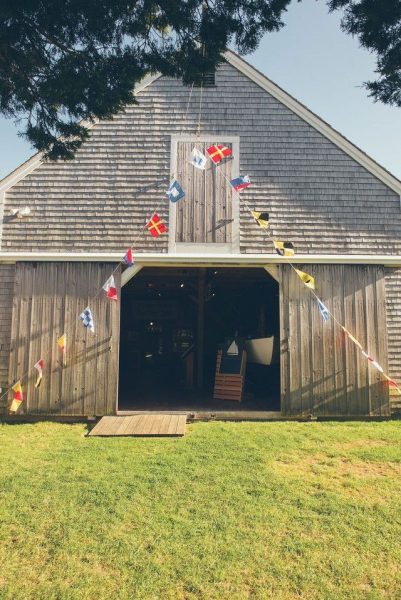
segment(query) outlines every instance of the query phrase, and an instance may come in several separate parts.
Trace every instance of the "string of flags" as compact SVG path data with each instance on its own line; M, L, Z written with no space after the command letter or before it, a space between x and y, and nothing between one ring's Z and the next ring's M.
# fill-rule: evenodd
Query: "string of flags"
M116 284L115 283L114 275L111 275L107 280L102 287L105 292L106 292L106 296L111 299L116 301L118 300Z
M91 309L90 309L88 305L81 314L80 318L85 328L87 328L93 333L95 333L95 330L94 321Z
M154 213L148 222L146 226L151 235L156 238L167 231L167 228L165 224L162 219L161 219L157 213Z
M216 144L209 147L206 150L214 164L219 164L222 160L227 158L232 157L232 150L229 148L223 145Z
M13 398L12 403L10 407L10 412L16 413L18 410L23 401L23 391L21 383L21 381L17 381L12 387L13 394Z
M68 334L64 333L57 340L57 344L62 354L62 365L66 367L66 359L67 339L67 335Z
M175 202L179 201L180 200L185 197L185 193L177 180L173 180L170 185L166 193L170 201Z
M40 385L43 377L43 372L45 364L45 360L41 359L35 363L34 367L37 371L37 375L36 380L34 386L35 388L39 388Z
M284 242L276 240L273 241L273 242L276 252L281 256L294 256L295 252L294 245L290 242Z
M315 278L307 273L296 268L289 262L289 263L305 286L311 290L317 301L317 305L324 322L328 321L330 317L340 326L346 336L361 352L371 366L377 369L388 382L392 386L401 394L401 390L397 383L386 374L380 364L364 350L362 344L342 325L335 318L321 300L315 293ZM233 158L231 148L220 144L214 144L206 149L207 156L194 146L190 162L196 169L205 170L209 157L215 167ZM157 238L167 231L167 226L155 211L145 225L152 237ZM11 386L13 397L9 410L13 413L17 412L24 399L22 383L22 378ZM166 192L166 196L171 202L175 203L185 198L185 192L177 179L172 179ZM275 251L281 256L289 258L295 255L294 245L289 241L272 240ZM106 293L106 297L115 301L119 300L113 272L103 285L101 289ZM252 184L249 175L243 175L227 181L238 194ZM251 215L260 228L264 230L269 230L269 213L252 210L248 206ZM87 306L79 316L84 327L95 333L94 319L91 308ZM61 365L66 366L67 334L63 333L56 341L62 357ZM34 368L37 372L34 387L39 388L42 381L45 362L42 358L34 364ZM131 268L134 264L133 249L129 247L120 262ZM211 232L231 223L234 219L220 219Z
M240 176L231 180L230 183L236 192L239 192L245 189L251 185L250 177L247 175L244 176Z
M263 229L267 229L269 226L269 213L265 212L251 211L251 213L256 222L259 226L259 227Z

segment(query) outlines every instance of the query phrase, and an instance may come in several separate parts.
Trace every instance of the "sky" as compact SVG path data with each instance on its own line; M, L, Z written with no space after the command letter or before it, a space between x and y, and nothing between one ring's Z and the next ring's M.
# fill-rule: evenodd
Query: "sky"
M363 86L363 82L374 78L375 57L360 47L357 40L340 31L340 13L329 14L325 2L321 0L304 0L291 4L284 19L286 26L279 32L265 35L255 53L244 58L268 77L304 104L396 176L401 178L401 108L395 108L372 102ZM18 133L22 126L0 117L0 180L36 152Z

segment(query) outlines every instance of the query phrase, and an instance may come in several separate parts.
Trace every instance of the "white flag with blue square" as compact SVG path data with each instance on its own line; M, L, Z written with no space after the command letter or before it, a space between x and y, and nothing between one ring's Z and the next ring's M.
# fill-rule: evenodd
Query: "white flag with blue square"
M170 201L175 202L176 202L185 197L185 193L177 180L173 180L175 181L172 181L166 193Z
M95 330L93 316L91 310L88 305L88 307L86 307L82 313L81 312L80 318L84 326L94 333Z
M201 152L196 148L195 147L192 151L190 163L196 168L204 170L207 162L207 157Z

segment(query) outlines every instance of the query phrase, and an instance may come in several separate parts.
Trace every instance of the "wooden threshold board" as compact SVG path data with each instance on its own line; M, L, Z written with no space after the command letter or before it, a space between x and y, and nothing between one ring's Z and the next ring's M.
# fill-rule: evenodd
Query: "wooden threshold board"
M178 414L148 414L125 416L104 416L87 435L92 436L116 437L121 436L146 437L180 437L185 435L187 418L186 413Z

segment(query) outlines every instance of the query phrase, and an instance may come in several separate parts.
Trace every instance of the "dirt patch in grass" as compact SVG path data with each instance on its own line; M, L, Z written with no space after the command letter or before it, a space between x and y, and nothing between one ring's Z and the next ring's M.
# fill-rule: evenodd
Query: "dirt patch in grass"
M320 455L306 456L301 459L295 460L279 460L274 463L277 470L295 478L311 477L321 475L325 472L330 473L330 477L336 478L341 477L372 478L399 477L401 483L401 464L395 463L388 463L371 462L343 457L334 458L330 456Z
M385 477L399 477L401 482L401 465L389 463L380 463L360 461L351 461L345 458L342 458L338 469L339 474L353 476L360 478L374 477L378 478Z
M358 439L360 440L354 440L350 442L343 443L340 445L336 445L336 450L339 450L341 452L353 450L381 447L389 446L391 444L384 440Z

